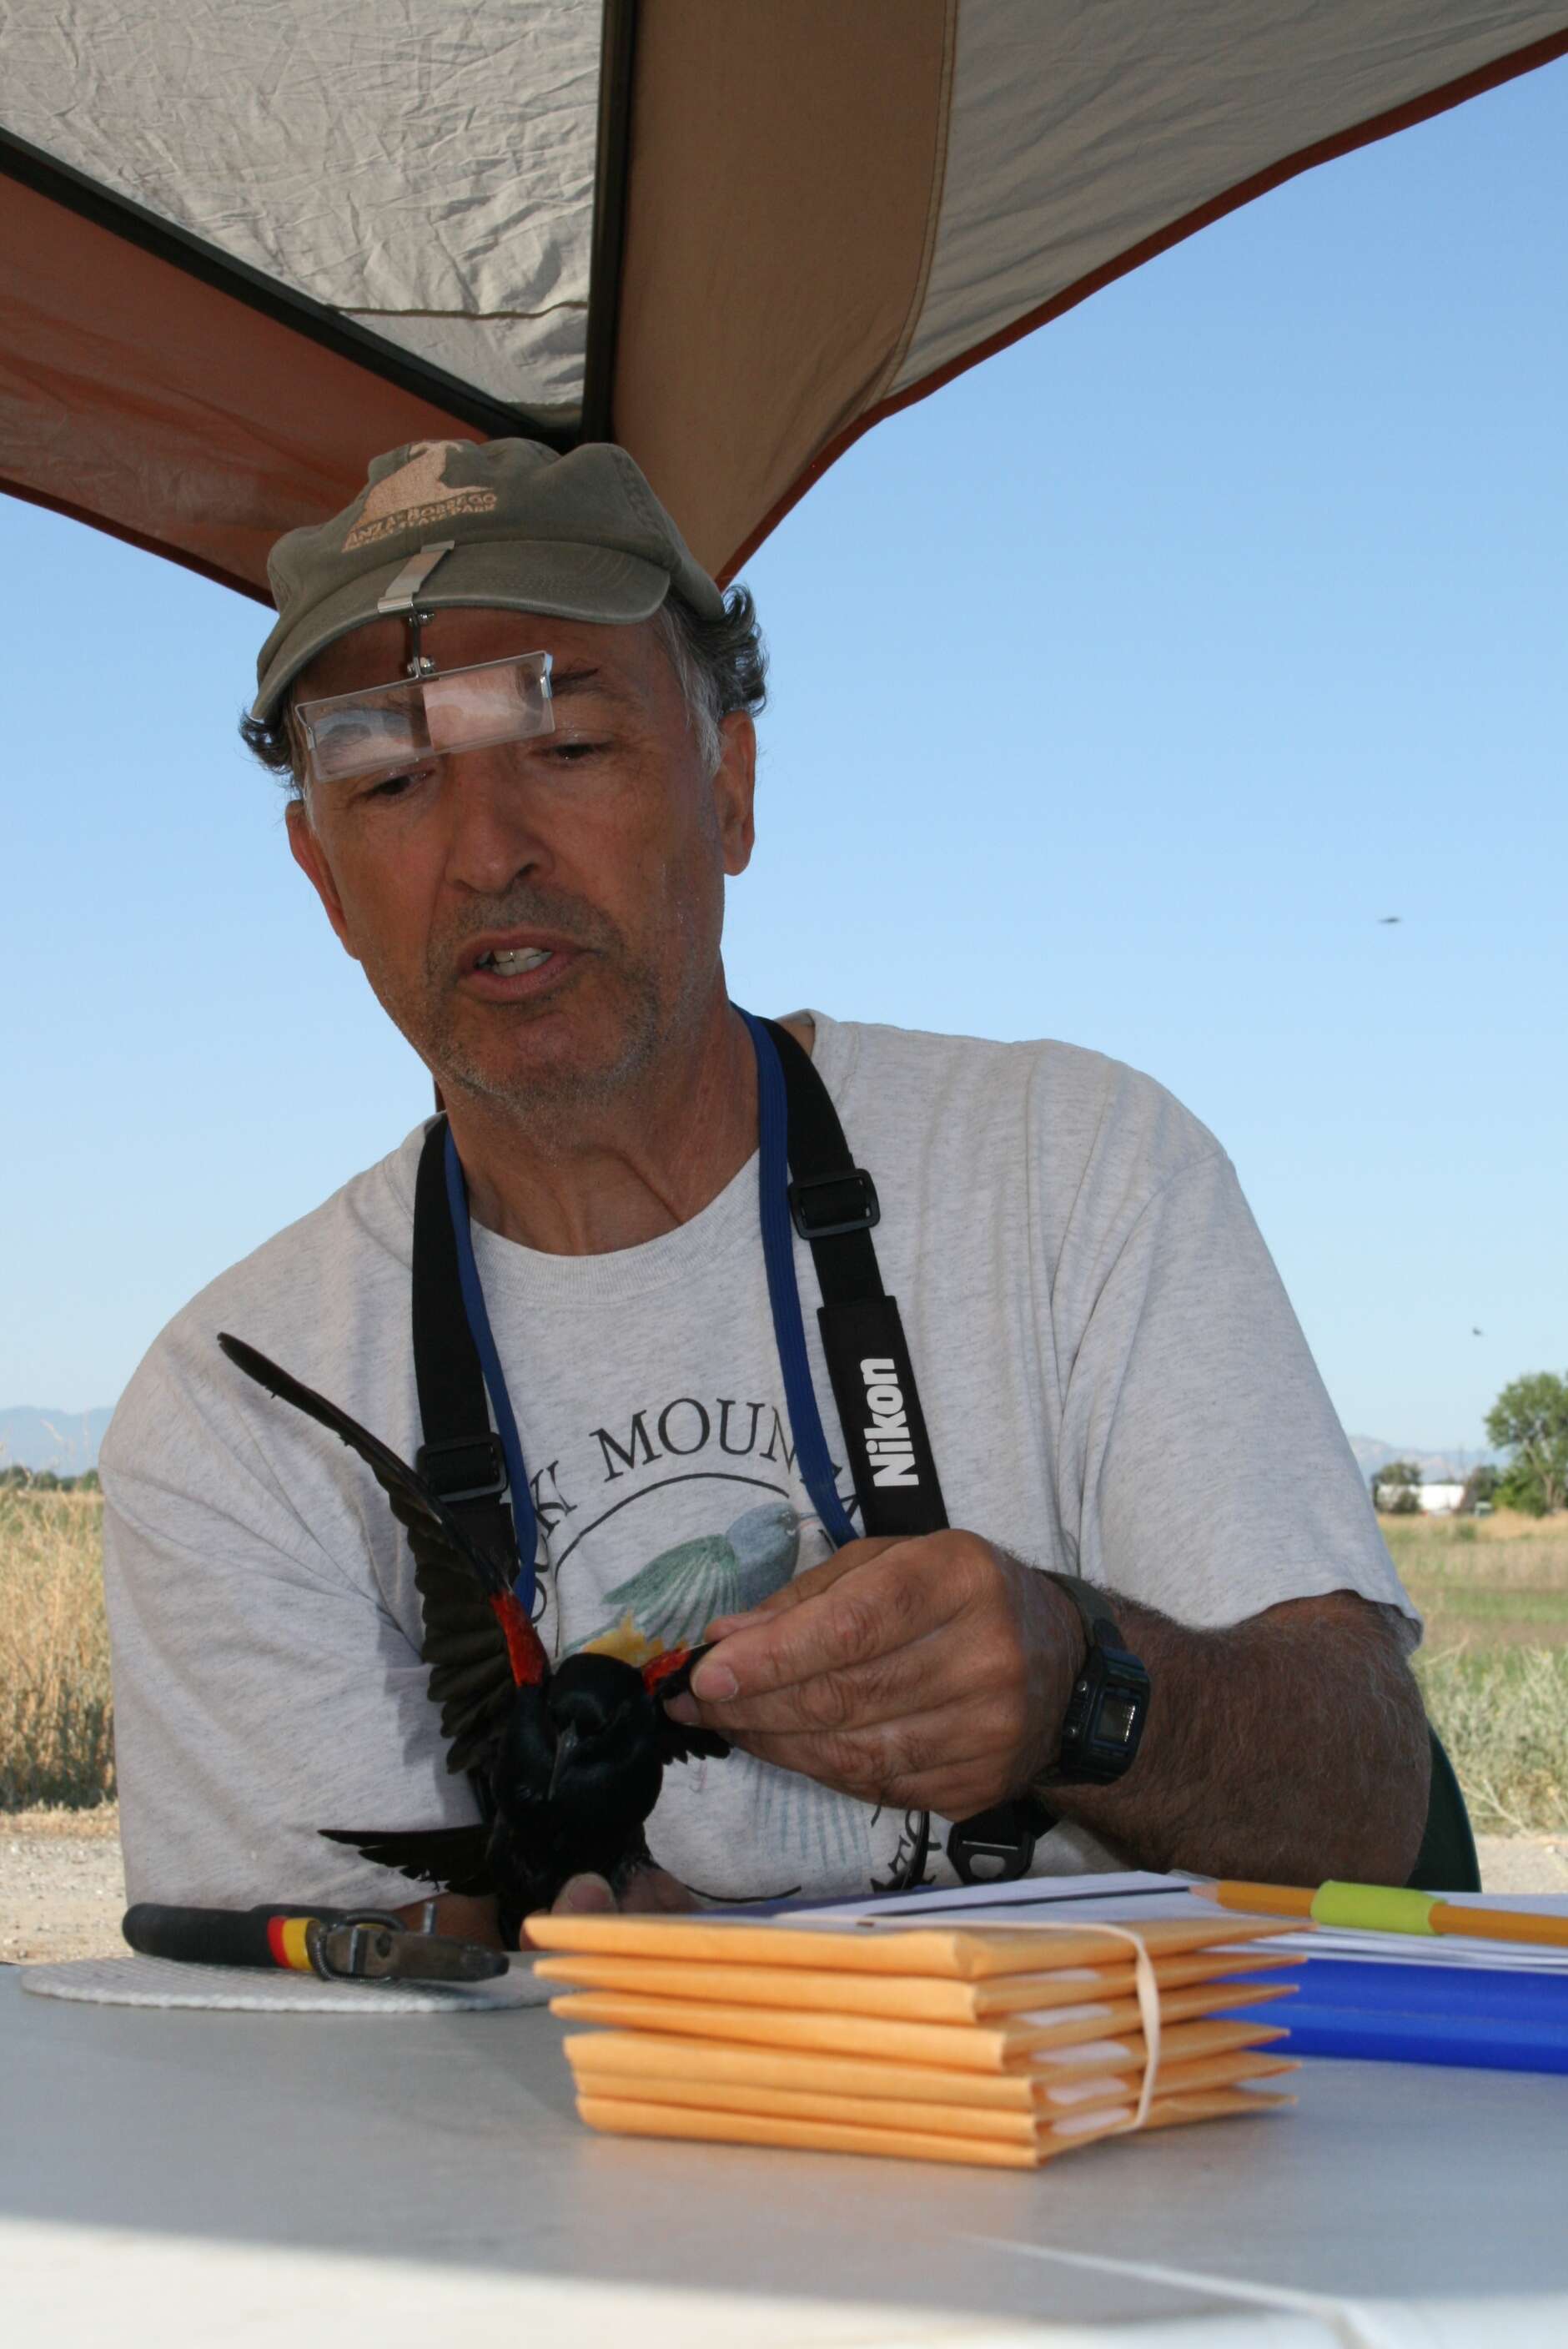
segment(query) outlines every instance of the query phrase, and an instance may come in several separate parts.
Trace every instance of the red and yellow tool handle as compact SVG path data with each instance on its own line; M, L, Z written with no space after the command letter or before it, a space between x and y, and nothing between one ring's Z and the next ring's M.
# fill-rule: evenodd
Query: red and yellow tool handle
M366 1912L296 1904L232 1910L137 1903L127 1910L122 1926L125 1940L139 1953L182 1961L222 1966L273 1967L308 1972L315 1971L308 1945L312 1924L328 1927L353 1921Z

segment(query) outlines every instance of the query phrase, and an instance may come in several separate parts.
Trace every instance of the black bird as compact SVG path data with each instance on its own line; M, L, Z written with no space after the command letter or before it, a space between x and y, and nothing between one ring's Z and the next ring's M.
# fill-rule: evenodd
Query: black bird
M449 1772L470 1772L489 1795L489 1824L407 1831L325 1829L321 1833L418 1882L462 1894L496 1896L503 1938L513 1946L523 1917L550 1905L569 1877L584 1871L603 1875L616 1891L650 1857L642 1826L657 1801L666 1762L728 1754L728 1743L710 1731L673 1722L662 1701L683 1692L706 1648L665 1651L639 1671L618 1658L589 1651L572 1655L552 1671L539 1636L499 1568L468 1535L419 1475L341 1410L243 1341L222 1332L217 1343L249 1377L333 1432L368 1464L408 1535L422 1610L421 1654L430 1669L428 1693L439 1704Z

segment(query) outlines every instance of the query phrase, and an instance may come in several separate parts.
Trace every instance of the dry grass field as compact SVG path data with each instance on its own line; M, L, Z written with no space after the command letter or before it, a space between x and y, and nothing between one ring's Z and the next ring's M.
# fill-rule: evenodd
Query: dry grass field
M1455 1763L1478 1830L1495 1835L1549 1834L1568 1828L1568 1519L1533 1520L1501 1513L1487 1520L1386 1518L1382 1526L1402 1576L1427 1617L1427 1644L1417 1662L1430 1711ZM81 1810L113 1799L110 1685L101 1591L101 1500L94 1495L0 1491L0 1814L54 1807Z
M1426 1642L1417 1662L1429 1708L1457 1769L1478 1831L1515 1834L1568 1829L1568 1518L1539 1519L1502 1511L1487 1519L1387 1517L1381 1524L1401 1577L1426 1619Z
M101 1497L93 1494L27 1492L0 1488L0 1813L46 1806L88 1807L111 1799L114 1793L108 1651L101 1585Z

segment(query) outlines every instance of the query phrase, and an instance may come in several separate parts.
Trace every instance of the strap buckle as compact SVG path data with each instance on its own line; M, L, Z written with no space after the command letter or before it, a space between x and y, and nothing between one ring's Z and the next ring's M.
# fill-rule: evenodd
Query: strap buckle
M1028 1874L1037 1842L1056 1821L1045 1806L1026 1798L992 1807L952 1826L947 1844L948 1857L962 1883L971 1885L1016 1880Z
M482 1500L499 1500L508 1490L509 1479L503 1449L493 1432L483 1437L449 1440L422 1445L416 1456L416 1466L439 1500L449 1506Z
M790 1183L787 1194L795 1230L809 1243L872 1228L880 1221L880 1204L872 1174L861 1167L852 1167L842 1171L808 1176Z

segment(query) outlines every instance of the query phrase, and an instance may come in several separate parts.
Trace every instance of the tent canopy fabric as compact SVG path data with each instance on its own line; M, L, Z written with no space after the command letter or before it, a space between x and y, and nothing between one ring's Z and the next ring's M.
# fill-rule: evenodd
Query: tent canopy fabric
M634 453L705 564L727 577L808 486L868 426L1282 179L1568 52L1567 0L7 0L0 35L0 484L262 596L271 540L346 503L376 452L418 438L618 439Z

